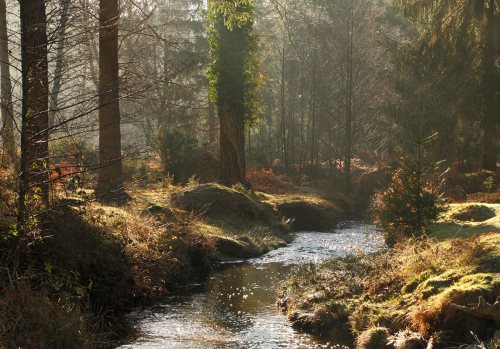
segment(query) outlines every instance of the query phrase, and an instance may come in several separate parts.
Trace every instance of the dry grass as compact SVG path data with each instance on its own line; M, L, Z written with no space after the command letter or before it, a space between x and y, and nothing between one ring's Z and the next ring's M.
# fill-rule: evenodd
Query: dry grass
M247 171L247 179L251 184L254 190L273 194L282 194L292 192L296 192L299 190L295 185L287 176L281 175L275 175L271 169L257 168L252 168Z
M470 202L478 202L496 204L500 204L500 190L499 192L491 193L476 193L467 195L467 201Z
M463 239L453 239L441 242L428 239L412 240L398 246L394 249L374 255L364 255L326 262L317 268L306 267L296 272L284 288L281 301L292 320L300 319L304 328L317 322L316 317L343 317L347 312L351 330L356 335L372 327L383 326L394 332L407 328L417 331L426 336L441 330L451 331L457 340L461 339L465 341L471 330L486 336L491 330L487 322L482 321L457 323L456 319L464 317L450 316L448 304L453 303L469 306L476 303L480 295L491 303L500 293L500 234L493 233L473 236ZM336 304L338 309L325 314L319 312L326 304Z
M55 299L53 294L44 290L35 290L25 281L20 281L6 287L3 291L0 300L0 339L6 348L28 348L51 349L63 349L67 348L84 349L101 348L110 346L112 342L110 333L104 333L98 325L99 321L92 312L83 310L80 304L60 294Z
M167 217L161 213L155 214L145 213L141 206L131 206L124 208L106 206L97 203L93 203L82 208L71 208L72 212L78 215L82 222L87 225L87 230L94 230L107 235L119 246L121 255L127 263L128 273L132 279L133 291L137 296L144 296L148 297L162 294L170 291L179 283L185 283L189 278L201 274L207 274L211 267L211 262L215 253L214 242L199 232L192 217L184 213L173 213Z

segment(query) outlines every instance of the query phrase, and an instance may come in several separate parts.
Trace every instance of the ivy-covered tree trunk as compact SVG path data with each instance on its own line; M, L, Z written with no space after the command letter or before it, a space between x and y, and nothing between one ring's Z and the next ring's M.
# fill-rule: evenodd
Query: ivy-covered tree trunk
M21 0L20 5L22 58L22 84L23 88L22 109L21 154L21 159L18 220L21 227L25 225L28 214L43 210L49 204L48 147L48 72L46 19L45 4L44 0Z
M220 124L220 181L226 185L232 185L238 183L245 183L245 112L244 108L245 88L245 61L248 51L245 43L247 39L245 31L240 28L229 28L220 15L219 31L220 59L219 74L220 78L218 94L217 107Z
M209 16L210 24L209 33L210 51L212 62L209 73L211 99L216 102L220 125L220 181L226 185L232 185L238 183L246 184L245 173L245 123L250 120L253 113L252 104L256 70L253 55L254 44L253 31L253 0L210 0L209 5Z

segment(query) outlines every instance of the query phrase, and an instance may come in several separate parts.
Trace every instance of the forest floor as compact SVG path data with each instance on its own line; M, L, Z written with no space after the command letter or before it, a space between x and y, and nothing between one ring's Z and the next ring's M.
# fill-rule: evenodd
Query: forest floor
M230 188L211 183L182 186L166 186L154 185L132 188L128 192L131 198L124 207L94 201L89 191L81 190L78 195L65 195L49 214L43 231L33 232L36 238L30 246L30 259L22 262L26 264L25 272L14 280L10 275L0 280L5 287L0 291L0 347L77 348L98 348L116 343L116 339L126 340L131 331L120 318L133 306L150 302L189 283L207 277L217 260L254 257L290 242L293 236L291 232L298 229L323 230L333 227L343 216L342 203L335 202L312 188L293 189L274 194L248 191L241 187Z
M351 334L358 348L404 348L413 343L413 348L425 348L428 341L454 346L491 339L499 328L498 306L492 305L500 294L500 204L464 203L450 205L449 209L437 223L430 227L429 238L411 240L392 249L371 255L361 253L355 256L326 262L316 267L306 266L283 285L279 303L295 327L307 332L328 336L336 336L335 329ZM480 296L485 302L477 309Z

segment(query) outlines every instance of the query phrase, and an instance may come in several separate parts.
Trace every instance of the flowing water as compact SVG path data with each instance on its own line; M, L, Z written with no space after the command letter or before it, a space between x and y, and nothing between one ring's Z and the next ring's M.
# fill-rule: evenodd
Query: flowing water
M372 252L382 247L382 238L373 226L361 224L349 224L329 233L306 232L297 234L293 242L287 246L273 251L261 257L250 260L223 264L210 278L206 284L193 285L187 293L173 296L156 306L138 310L131 314L132 321L137 323L143 335L135 342L121 348L207 349L293 348L299 349L320 348L333 348L346 343L334 338L324 339L300 333L292 329L286 318L276 307L277 290L281 281L293 273L297 264L316 263L328 258L345 256L360 250Z

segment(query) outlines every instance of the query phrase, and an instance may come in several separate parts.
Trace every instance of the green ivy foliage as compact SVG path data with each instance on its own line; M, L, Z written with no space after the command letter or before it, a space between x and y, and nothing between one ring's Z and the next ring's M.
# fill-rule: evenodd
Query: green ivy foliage
M220 108L230 107L238 114L243 116L246 123L251 125L257 121L258 113L258 104L257 91L260 80L258 71L257 42L254 30L254 0L210 0L208 12L208 37L211 63L207 74L209 81L209 94L212 102Z

